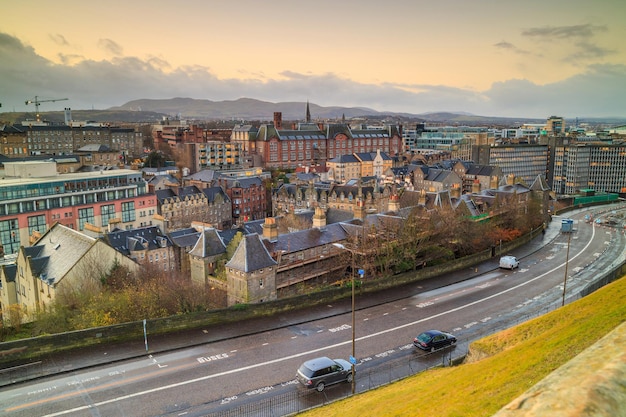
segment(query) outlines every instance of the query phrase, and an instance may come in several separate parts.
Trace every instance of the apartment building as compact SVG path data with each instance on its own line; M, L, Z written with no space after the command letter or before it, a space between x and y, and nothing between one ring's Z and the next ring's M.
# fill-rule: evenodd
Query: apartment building
M41 236L56 222L80 232L87 227L108 228L111 223L120 228L127 229L150 225L157 208L156 196L147 193L146 183L139 172L124 169L57 174L56 162L40 161L29 162L4 162L4 176L0 180L0 241L5 253L16 253L20 246L28 246Z
M247 221L264 219L266 217L268 208L268 191L262 179L258 177L237 177L233 178L227 177L220 177L219 184L227 195L232 205L232 221L234 225L241 225Z
M553 153L554 162L551 174L551 187L558 194L575 194L583 190L591 189L600 192L626 194L626 144L618 144L596 141L591 142L583 141L575 141L564 144L562 140L554 142Z
M2 130L2 154L11 157L22 157L38 155L68 155L87 145L106 145L110 150L119 152L124 155L139 156L143 150L143 135L141 131L131 128L127 128L104 125L52 125L42 122L24 122L20 124L15 124L9 127L5 126Z
M508 144L499 146L480 145L472 148L472 156L471 160L478 165L495 166L501 168L503 176L513 175L527 184L532 184L538 175L547 180L550 161L550 150L548 145L538 144Z

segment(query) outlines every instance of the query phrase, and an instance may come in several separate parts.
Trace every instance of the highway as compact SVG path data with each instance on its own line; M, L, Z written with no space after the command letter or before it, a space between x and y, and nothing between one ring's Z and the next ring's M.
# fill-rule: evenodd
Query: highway
M252 336L241 337L92 368L5 387L0 390L0 414L8 416L198 416L298 390L294 372L303 361L318 356L347 358L351 351L351 315L348 313L265 332ZM475 267L483 272L468 280L439 288L418 283L408 286L405 297L356 311L357 393L376 385L375 378L394 363L419 363L422 370L442 362L442 358L462 356L472 341L560 306L567 268L567 291L565 302L573 302L580 290L611 264L623 258L626 242L623 229L610 228L583 221L585 214L601 209L577 210L567 216L576 222L572 233L559 233L560 218L554 217L541 249L521 257L520 268L513 271L497 269L497 259ZM450 331L458 337L459 343L455 348L432 355L417 351L412 345L413 336L430 328ZM323 401L344 396L349 392L349 384L341 384L309 396Z

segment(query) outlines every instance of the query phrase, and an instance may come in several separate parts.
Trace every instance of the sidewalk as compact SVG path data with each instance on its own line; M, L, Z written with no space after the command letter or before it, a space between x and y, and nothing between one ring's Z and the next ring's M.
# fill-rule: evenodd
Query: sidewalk
M147 349L144 339L116 344L97 345L86 348L44 356L39 361L7 369L0 370L0 387L6 385L115 362L142 357L157 353L162 353L237 337L261 333L271 330L287 327L351 312L351 299L347 298L339 301L332 306L322 305L281 313L274 316L251 319L234 323L210 325L203 329L195 329L151 336L148 328L147 335ZM478 275L498 268L498 257L474 267L419 282L420 292L427 291L463 281ZM358 310L400 299L406 298L410 287L413 292L416 284L412 283L377 292L359 295L355 303ZM560 234L560 222L553 221L546 230L545 235L540 235L525 245L513 251L513 255L522 258L537 251L549 243Z

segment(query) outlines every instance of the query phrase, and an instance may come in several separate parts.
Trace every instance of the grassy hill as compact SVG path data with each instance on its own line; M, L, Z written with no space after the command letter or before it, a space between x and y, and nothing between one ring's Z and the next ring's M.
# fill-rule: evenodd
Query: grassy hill
M298 415L305 417L320 417L407 416L411 415L449 417L489 417L551 373L603 337L626 320L626 276L592 294L546 315L472 343L470 356L463 365L430 370L381 388L346 399L331 405L314 409Z

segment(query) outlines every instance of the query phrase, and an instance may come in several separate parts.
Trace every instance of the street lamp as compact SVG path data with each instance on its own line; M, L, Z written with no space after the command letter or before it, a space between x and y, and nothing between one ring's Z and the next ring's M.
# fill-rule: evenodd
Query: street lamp
M571 236L572 232L570 231L568 235L567 247L566 256L565 270L563 287L562 302L562 306L564 306L566 293L567 276L568 270L569 257L570 247Z
M355 255L354 251L339 243L333 243L333 246L346 251L350 252L351 256L351 309L352 331L352 353L350 358L352 378L351 387L351 391L353 395L355 392L355 364L356 360L355 349L355 270L354 272L355 264L354 259ZM362 270L359 270L361 277L363 274Z

